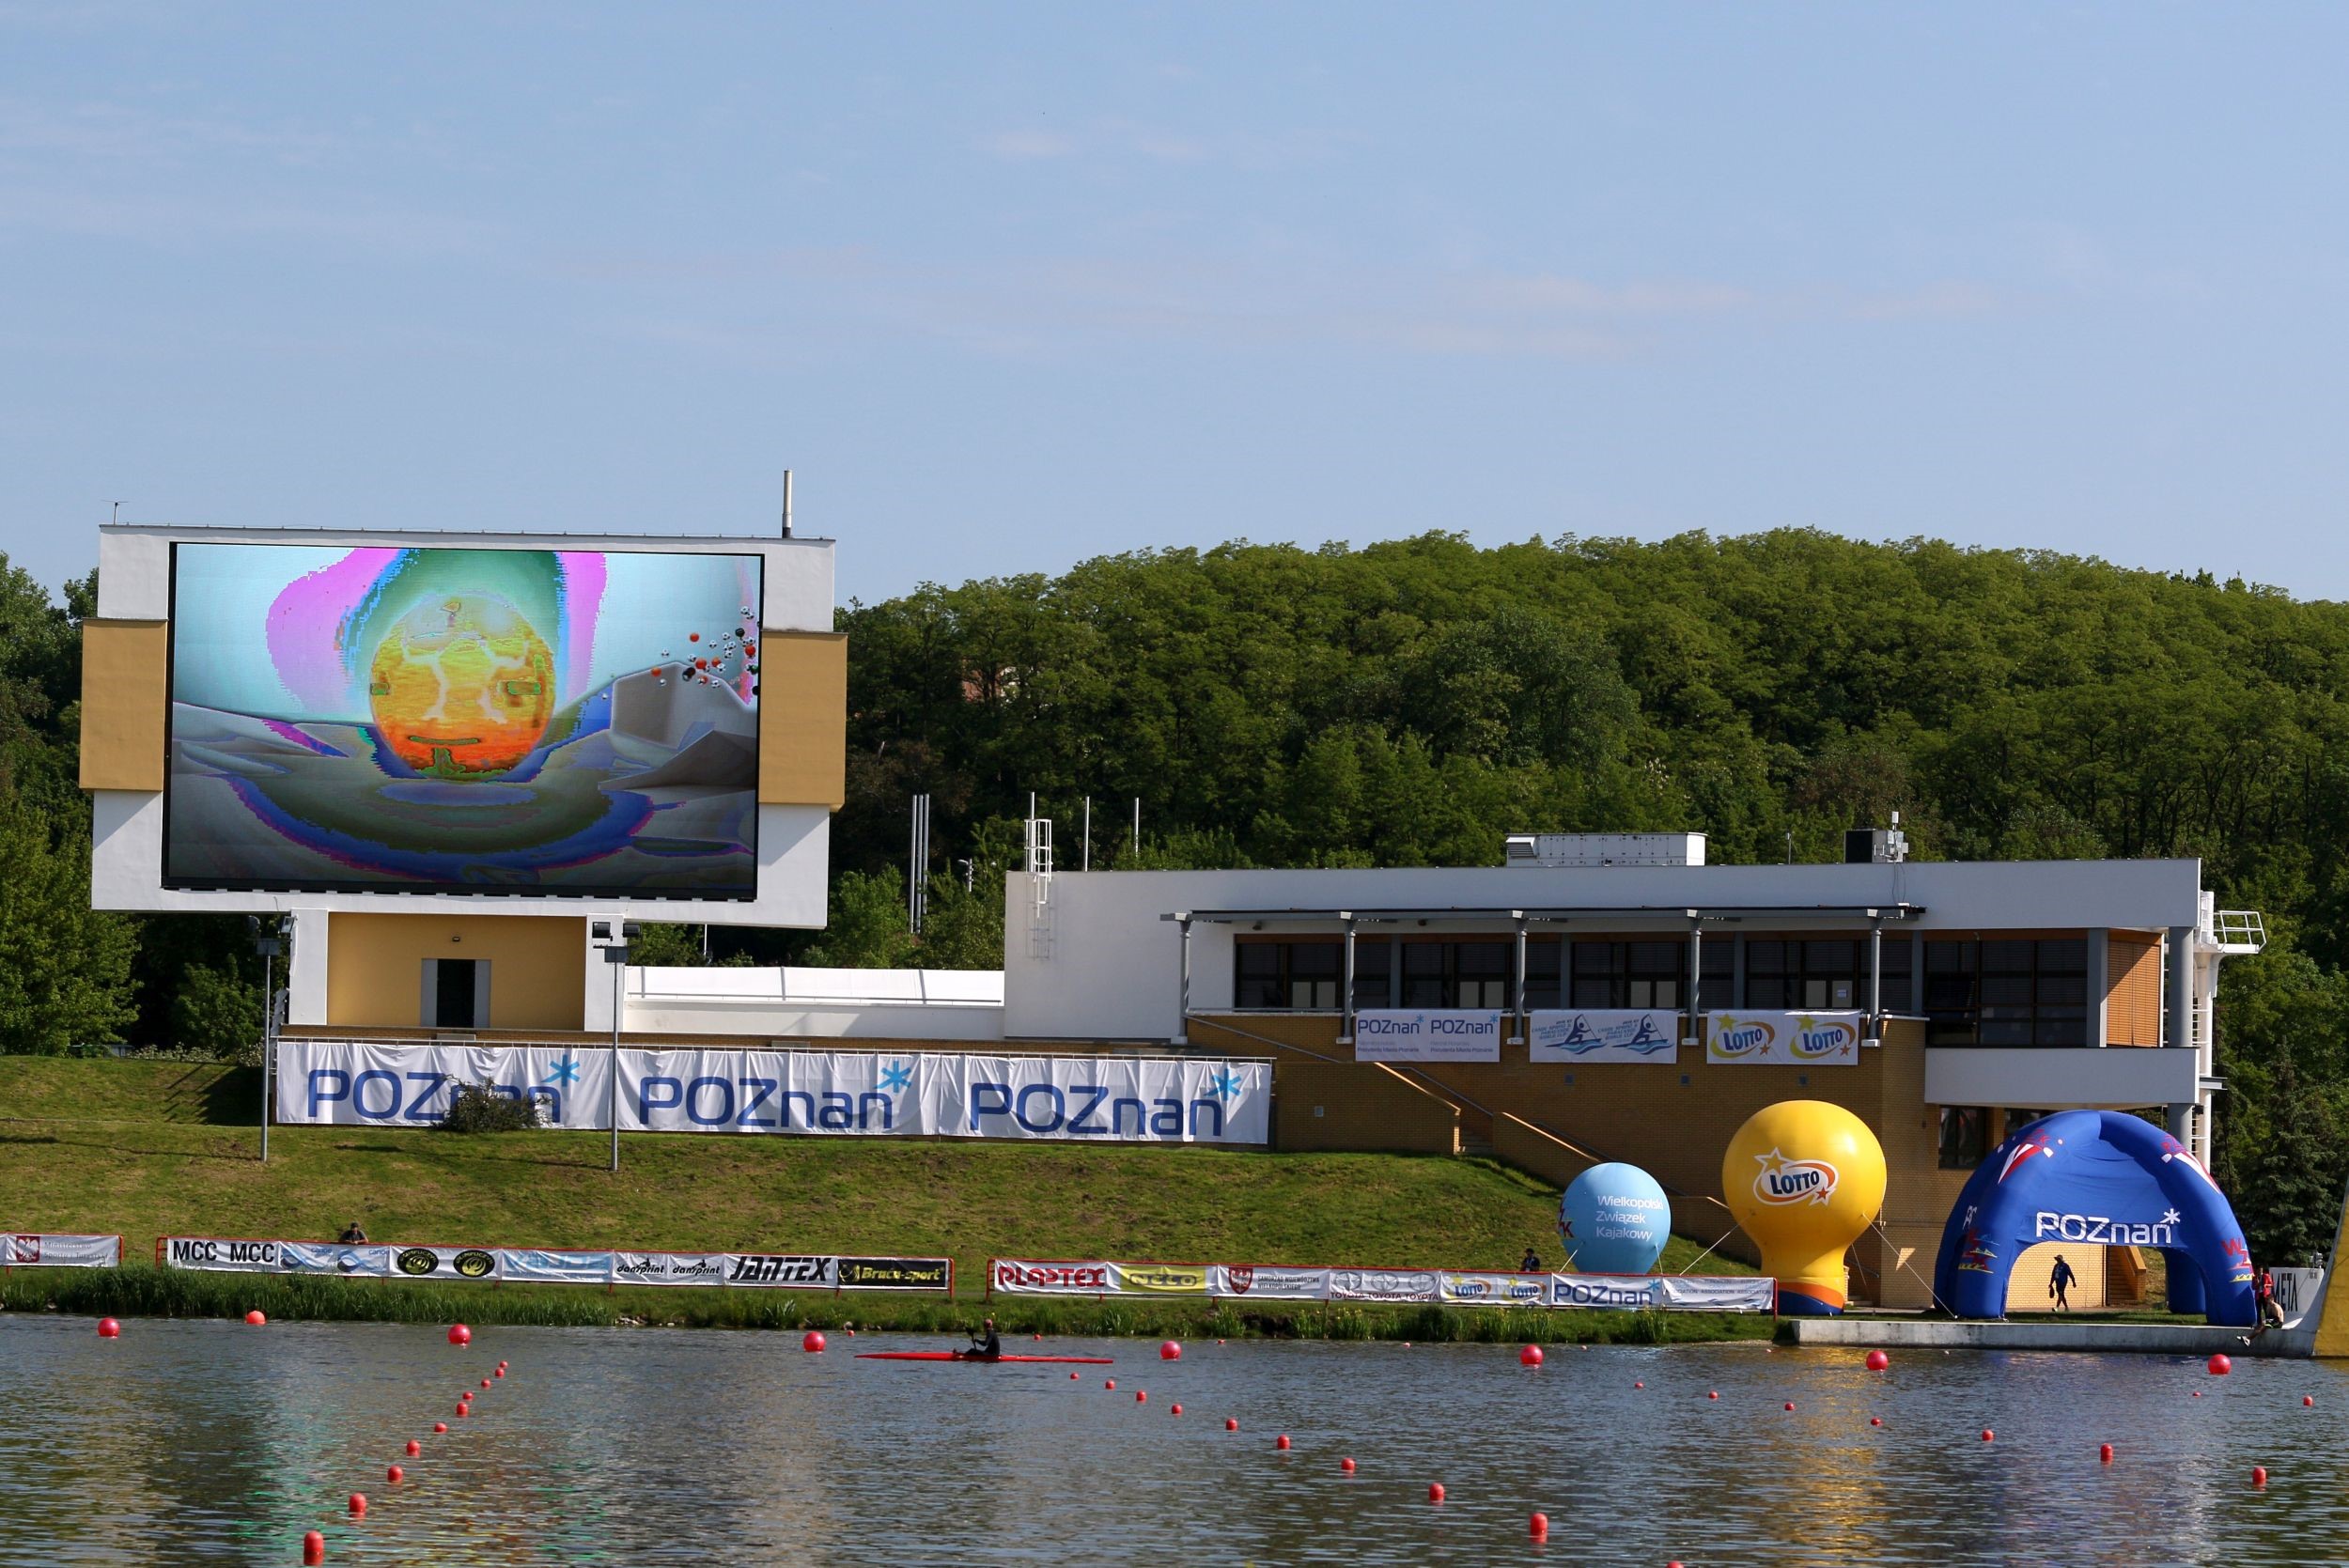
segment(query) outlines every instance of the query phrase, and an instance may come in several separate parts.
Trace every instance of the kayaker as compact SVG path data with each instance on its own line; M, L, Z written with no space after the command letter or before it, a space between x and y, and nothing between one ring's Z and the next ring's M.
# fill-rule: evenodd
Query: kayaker
M972 1358L989 1360L1001 1359L1002 1352L1000 1337L993 1318L989 1316L983 1321L984 1334L975 1331L970 1332L971 1347L969 1354Z

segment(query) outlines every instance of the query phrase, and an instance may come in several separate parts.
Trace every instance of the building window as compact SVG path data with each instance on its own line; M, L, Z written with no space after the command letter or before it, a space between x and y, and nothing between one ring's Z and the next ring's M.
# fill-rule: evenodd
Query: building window
M1353 1009L1383 1009L1392 1005L1391 972L1393 944L1386 938L1363 938L1358 935L1356 941L1355 980Z
M1578 1009L1678 1009L1685 994L1686 949L1684 940L1611 940L1577 939L1572 945L1573 985L1572 1006Z
M1870 1005L1871 942L1866 939L1749 939L1746 946L1747 1004L1750 1008L1810 1011L1866 1010ZM1912 945L1906 933L1888 933L1881 949L1882 1012L1906 1012L1909 1007Z
M1989 1109L1978 1107L1942 1107L1940 1112L1938 1168L1946 1170L1969 1170L1979 1166L1987 1153L1987 1135L1991 1114Z
M1343 947L1340 941L1326 939L1314 940L1242 940L1237 946L1236 968L1236 1007L1245 1010L1271 1010L1338 1011L1343 968Z
M1514 965L1514 939L1455 941L1407 940L1399 944L1403 962L1400 1005L1407 1008L1451 1009L1499 1009L1509 1005L1508 992Z
M1557 938L1528 939L1525 1008L1529 1011L1557 1009L1563 1004L1560 963L1563 944Z
M1927 941L1925 1002L1929 1044L1951 1045L2079 1047L2087 1044L2086 941L2081 938Z

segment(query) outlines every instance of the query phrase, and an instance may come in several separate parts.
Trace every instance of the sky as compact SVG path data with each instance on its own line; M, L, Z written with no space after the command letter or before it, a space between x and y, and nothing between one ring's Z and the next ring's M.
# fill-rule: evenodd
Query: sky
M2349 7L2175 5L1332 6L199 7L0 1L0 551L52 586L92 567L101 520L174 524L770 534L791 468L800 532L835 536L843 602L1148 548L1460 532L1481 542L1815 526L1851 536L2044 548L2349 598L2349 204L2341 200Z

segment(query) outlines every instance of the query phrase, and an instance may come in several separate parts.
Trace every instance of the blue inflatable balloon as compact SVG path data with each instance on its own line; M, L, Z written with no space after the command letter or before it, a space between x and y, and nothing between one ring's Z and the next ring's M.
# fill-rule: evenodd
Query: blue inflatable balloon
M1641 1275L1650 1272L1661 1254L1670 1230L1670 1201L1660 1185L1643 1170L1625 1163L1606 1163L1584 1172L1566 1188L1560 1205L1559 1228L1567 1254L1569 1271Z

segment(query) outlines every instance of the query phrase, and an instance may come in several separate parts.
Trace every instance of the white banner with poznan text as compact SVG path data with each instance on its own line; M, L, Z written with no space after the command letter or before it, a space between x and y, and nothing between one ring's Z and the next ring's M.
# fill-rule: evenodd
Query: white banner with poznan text
M117 1267L120 1263L121 1238L117 1235L39 1233L0 1233L0 1267Z
M1272 1074L1268 1063L1190 1058L991 1056L954 1053L623 1049L619 1056L618 1113L622 1131L964 1137L1025 1140L1263 1144L1269 1139ZM284 1124L431 1126L442 1119L456 1082L485 1082L508 1097L536 1099L548 1126L589 1129L610 1127L611 1051L297 1040L280 1044L277 1117Z
M1497 1010L1364 1010L1355 1016L1355 1058L1361 1062L1464 1062L1495 1063L1499 1061L1501 1014Z
M1707 1062L1716 1064L1854 1065L1858 1061L1866 1015L1859 1012L1797 1013L1788 1012L1712 1013L1705 1016Z
M1676 1063L1682 1018L1677 1013L1666 1010L1533 1010L1529 1022L1529 1060L1538 1063L1648 1063L1669 1064Z

